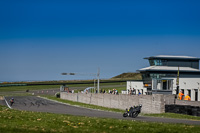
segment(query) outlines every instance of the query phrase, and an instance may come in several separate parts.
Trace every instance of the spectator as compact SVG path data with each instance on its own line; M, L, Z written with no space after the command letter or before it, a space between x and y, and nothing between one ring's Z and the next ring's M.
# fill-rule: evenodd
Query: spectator
M138 96L142 94L141 93L138 89Z
M185 100L191 101L191 99L189 95L187 94L184 99Z
M136 93L135 89L133 87L133 95L137 94Z
M130 88L129 94L131 95L132 90Z
M118 92L115 88L115 94L118 95Z
M184 95L182 92L182 90L180 90L178 97L179 100L182 100Z
M115 94L115 90L114 88L112 94Z
M131 91L131 95L133 95L134 89L134 87Z

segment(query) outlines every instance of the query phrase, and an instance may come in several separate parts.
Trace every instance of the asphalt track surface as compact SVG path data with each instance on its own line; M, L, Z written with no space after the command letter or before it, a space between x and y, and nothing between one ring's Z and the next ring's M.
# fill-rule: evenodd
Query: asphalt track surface
M139 116L136 118L132 118L128 117L124 118L121 113L116 113L112 112L102 111L80 107L70 105L42 98L34 96L17 96L13 97L15 100L15 102L12 107L14 109L31 111L42 112L47 112L61 114L67 114L79 116L97 117L106 118L111 118L118 119L131 120L140 121L153 122L172 123L192 124L193 125L200 125L200 121L192 120L175 119L169 118L148 117L144 116ZM0 101L0 104L5 105L6 105L5 101ZM5 97L6 100L9 101L11 97Z

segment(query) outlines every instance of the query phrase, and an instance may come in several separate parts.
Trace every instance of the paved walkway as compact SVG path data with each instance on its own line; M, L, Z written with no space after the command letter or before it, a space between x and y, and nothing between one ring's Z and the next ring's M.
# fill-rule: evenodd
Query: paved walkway
M82 116L96 117L107 118L111 118L128 120L145 121L150 122L154 122L173 123L192 124L196 125L200 125L200 121L192 120L185 120L179 119L165 118L153 117L139 116L136 118L132 118L128 117L124 118L121 113L117 113L111 112L102 111L74 106L69 105L41 98L33 96L15 96L14 99L15 99L15 103L13 104L12 108L22 110L34 111L41 112L48 112L62 114L68 114ZM1 101L0 100L0 104L4 104L5 106L5 102ZM9 101L9 99L12 97L6 97L6 100Z

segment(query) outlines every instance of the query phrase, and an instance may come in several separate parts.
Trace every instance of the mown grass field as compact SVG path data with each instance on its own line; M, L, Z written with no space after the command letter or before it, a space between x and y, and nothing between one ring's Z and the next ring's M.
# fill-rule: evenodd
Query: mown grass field
M12 86L4 87L0 87L0 92L8 92L12 93L13 92L20 91L25 92L27 90L41 90L54 89L58 89L59 91L60 85L34 85L32 86ZM109 88L111 90L115 88L116 89L117 89L120 94L121 92L121 90L126 90L125 84L127 83L121 82L117 82L115 83L101 83L100 85L100 89L105 90L108 92ZM74 88L78 88L80 89L75 89L75 92L82 91L86 88L88 87L92 87L95 85L93 84L75 84L71 85L66 85L70 88L69 89L73 87ZM113 86L119 86L119 87L112 87ZM121 86L123 86L125 87L120 87ZM79 88L81 87L82 89Z
M4 87L0 87L0 92L8 92L19 91L34 90L38 90L49 89L53 89L61 87L58 85L36 85L34 86L12 86Z
M9 109L4 106L0 106L0 133L36 133L40 132L44 133L48 132L57 133L64 133L68 132L73 133L87 132L100 133L127 133L133 132L138 133L150 132L151 133L188 133L200 133L200 126L191 125L158 123L142 122L132 120L122 120L103 118L94 118L88 117L74 116L59 114L46 113L34 112L14 110Z

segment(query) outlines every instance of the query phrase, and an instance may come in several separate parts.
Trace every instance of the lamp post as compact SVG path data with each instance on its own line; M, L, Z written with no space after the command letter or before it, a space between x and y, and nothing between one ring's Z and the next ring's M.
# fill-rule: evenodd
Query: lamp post
M179 91L179 65L178 67L177 78L176 83L177 87L176 92L176 98L177 98Z
M79 73L61 73L61 75L83 75L81 76L88 75L92 75L97 77L97 89L99 94L99 86L100 78L99 80L100 74L100 69L98 68L97 74L93 73L83 73L85 74L81 73L83 74ZM95 83L94 81L94 85L95 87Z

